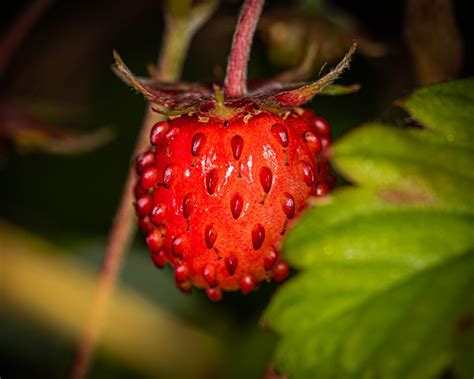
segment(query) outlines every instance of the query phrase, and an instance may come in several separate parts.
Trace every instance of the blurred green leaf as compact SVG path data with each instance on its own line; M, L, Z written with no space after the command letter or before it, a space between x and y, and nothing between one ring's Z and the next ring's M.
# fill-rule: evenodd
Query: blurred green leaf
M471 377L474 370L470 352L474 351L473 335L474 301L474 208L472 197L474 186L472 140L472 104L467 104L474 90L474 81L469 80L462 82L452 82L421 89L407 99L403 104L427 129L401 130L387 125L373 124L364 126L354 131L335 146L334 162L338 170L358 187L348 187L323 200L307 212L290 234L285 244L287 260L303 272L279 291L268 308L264 319L282 336L275 357L275 368L295 378L431 378L448 371L456 377Z
M467 79L465 80L453 81L446 85L435 85L426 87L417 91L405 101L400 104L415 117L419 121L436 132L442 138L444 142L465 147L473 150L474 132L474 94L474 79Z

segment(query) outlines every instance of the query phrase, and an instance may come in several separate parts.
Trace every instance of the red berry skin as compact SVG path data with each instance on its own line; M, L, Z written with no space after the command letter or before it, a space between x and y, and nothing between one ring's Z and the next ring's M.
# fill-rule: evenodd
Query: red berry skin
M150 141L152 145L155 145L161 142L165 138L167 133L168 133L169 127L169 126L168 122L164 121L159 121L161 122L156 123L152 128L150 136Z
M166 255L162 249L156 251L151 253L151 256L153 261L158 268L163 268L167 261Z
M321 138L319 137L314 133L310 131L307 131L304 136L304 138L307 144L309 149L315 154L319 154L321 150L322 146Z
M330 132L330 128L328 123L327 120L322 117L317 116L313 118L312 123L312 129L318 134L322 137L329 138Z
M135 205L136 212L138 217L142 218L150 214L153 206L153 200L151 196L147 195L144 195L138 198L137 199Z
M150 151L148 151L138 156L136 162L136 171L139 173L143 172L145 169L153 165L154 163L154 154Z
M278 259L278 252L276 248L272 246L271 245L264 257L264 269L268 271L272 269L275 265Z
M207 296L208 296L211 301L216 302L222 299L222 292L220 288L207 288L206 291Z
M151 188L158 183L159 179L158 172L156 168L157 167L152 166L145 169L142 174L141 172L141 177L140 184L142 188L142 189L147 190Z
M250 275L245 275L241 280L239 284L241 290L243 294L248 294L255 286L255 281L254 277Z
M162 229L155 228L150 232L148 234L146 240L148 247L152 254L156 253L157 252L162 248L164 239L163 237L163 233Z
M158 268L167 262L174 266L177 286L186 293L192 285L205 289L210 300L217 301L222 297L222 291L240 291L248 293L258 286L259 282L273 278L280 281L288 275L288 265L281 260L280 248L285 234L305 207L310 196L321 196L330 189L326 183L330 177L329 166L324 155L323 139L330 143L328 125L311 112L298 113L292 112L284 118L266 111L260 111L250 116L242 112L227 120L208 117L204 120L197 116L180 116L156 127L151 138L154 144L154 163L138 170L140 187L151 194L151 207L146 200L141 200L138 217L143 224L143 216L152 221L152 230L147 229L147 242ZM151 150L143 155L149 157ZM141 190L136 195L144 196Z
M314 195L318 197L322 197L326 195L330 190L330 188L328 184L326 183L319 183L319 184L315 186Z
M141 231L145 234L147 234L154 230L154 226L150 220L149 217L146 216L142 218L139 218L138 222L138 226Z
M277 281L281 281L285 279L288 275L289 273L289 269L288 265L284 262L279 262L274 269L274 279Z

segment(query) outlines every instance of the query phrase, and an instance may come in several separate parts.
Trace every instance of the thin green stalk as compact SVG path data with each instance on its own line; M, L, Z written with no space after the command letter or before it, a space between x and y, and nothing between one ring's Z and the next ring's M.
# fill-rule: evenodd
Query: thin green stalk
M158 64L157 79L164 81L175 81L180 77L185 59L191 40L197 31L215 10L218 4L218 0L209 0L197 5L189 12L189 0L183 0L179 1L167 0L167 7L168 11L166 15L165 36L161 50L160 57L165 56L169 58L165 60L160 60Z

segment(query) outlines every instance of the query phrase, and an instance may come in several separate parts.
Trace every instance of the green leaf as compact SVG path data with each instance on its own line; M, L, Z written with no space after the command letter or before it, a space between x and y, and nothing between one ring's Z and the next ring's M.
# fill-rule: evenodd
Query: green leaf
M405 270L421 268L455 254L462 253L474 244L474 233L470 233L474 220L474 214L427 203L411 203L407 204L393 201L394 197L406 195L400 192L377 192L373 190L348 189L338 192L326 203L322 203L308 211L292 231L286 242L287 252L286 256L295 267L303 269L312 266L334 262L338 263L391 264Z
M424 125L424 129L399 129L390 125L373 124L365 125L346 136L335 146L333 162L338 171L358 187L346 187L319 201L297 223L285 241L286 259L301 272L279 290L263 318L281 337L275 356L275 368L293 378L434 378L447 371L455 377L470 378L474 372L474 363L471 358L474 351L474 205L472 197L474 190L474 154L472 150L472 105L465 102L473 94L473 80L435 85L417 91L404 102L404 106ZM443 107L431 104L442 101Z
M420 122L433 130L442 138L444 142L465 147L473 150L474 132L474 79L467 79L429 86L421 89L417 91L404 101L402 102L402 106L408 111Z
M428 132L424 130L413 130L409 132L389 126L377 124L367 124L356 130L342 140L335 148L334 165L346 178L363 187L398 189L425 199L426 202L442 202L451 207L456 205L462 208L474 209L474 202L471 191L474 186L474 154L469 150L441 142L431 137L434 132Z
M391 264L328 264L312 268L290 283L274 301L267 315L278 332L285 333L285 337L279 346L276 355L279 370L291 373L294 378L428 378L444 370L453 359L453 348L458 338L463 336L462 319L471 317L474 304L474 253L470 251L426 270L419 270L411 275L399 274Z

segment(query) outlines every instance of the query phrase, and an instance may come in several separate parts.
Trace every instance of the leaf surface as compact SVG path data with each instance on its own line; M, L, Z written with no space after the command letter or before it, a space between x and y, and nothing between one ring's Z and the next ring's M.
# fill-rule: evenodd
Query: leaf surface
M275 355L275 368L293 378L433 378L445 373L468 378L474 373L473 353L474 349L474 196L474 155L472 149L474 117L474 81L466 80L435 85L418 90L403 102L403 106L423 125L423 129L399 129L391 125L369 124L358 128L335 145L333 162L336 169L354 185L336 191L307 211L290 233L285 243L286 258L300 272L277 292L263 318L281 337Z

